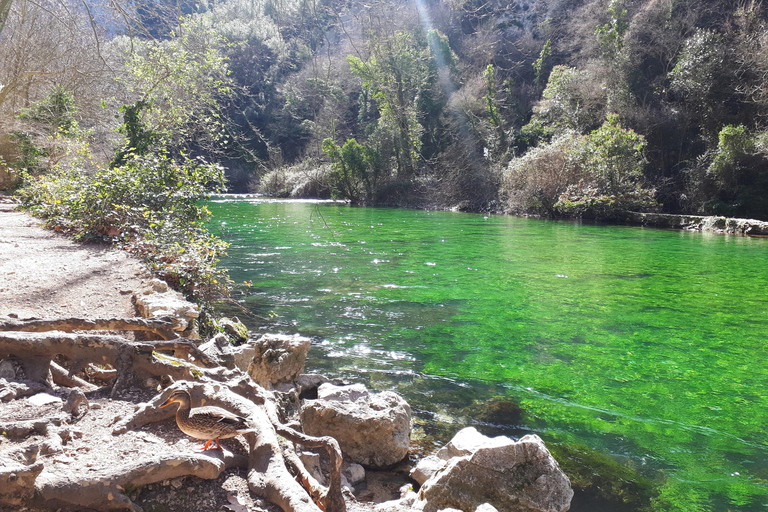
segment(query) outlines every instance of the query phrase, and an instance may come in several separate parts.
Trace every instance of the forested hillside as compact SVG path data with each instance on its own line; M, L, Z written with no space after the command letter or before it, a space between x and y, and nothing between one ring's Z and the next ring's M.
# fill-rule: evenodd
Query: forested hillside
M768 218L768 10L757 1L649 0L397 0L385 1L295 0L139 1L0 0L0 156L18 179L66 171L88 176L107 168L118 169L135 157L202 158L223 165L232 191L257 190L279 196L334 196L362 204L423 206L555 216L611 218L624 209Z

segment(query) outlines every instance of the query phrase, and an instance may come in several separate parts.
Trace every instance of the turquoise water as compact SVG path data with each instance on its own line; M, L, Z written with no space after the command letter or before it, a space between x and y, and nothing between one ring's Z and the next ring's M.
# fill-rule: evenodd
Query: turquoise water
M612 227L459 213L348 207L343 205L223 199L211 202L211 229L233 245L222 263L236 282L252 281L251 287L241 286L236 297L256 316L246 320L254 330L269 320L268 330L301 333L314 338L308 367L333 375L362 380L375 389L397 389L414 405L418 431L442 441L465 424L475 424L492 434L536 432L553 445L578 446L605 456L657 486L649 495L628 499L629 509L669 510L768 511L768 296L768 240L627 227ZM487 404L509 405L510 414L490 417ZM581 510L591 510L588 502L579 504Z

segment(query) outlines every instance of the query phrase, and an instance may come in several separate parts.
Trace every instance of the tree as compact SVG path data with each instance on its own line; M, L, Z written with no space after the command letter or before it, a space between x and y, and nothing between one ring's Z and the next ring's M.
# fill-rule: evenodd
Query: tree
M398 178L408 180L414 173L414 163L421 145L421 136L423 128L418 119L417 101L419 93L427 86L428 70L427 66L428 52L418 46L413 36L404 32L397 32L391 37L373 37L369 42L370 58L366 61L351 55L348 59L352 72L362 80L364 89L370 93L371 97L378 105L379 114L378 129L392 134Z
M323 149L332 162L332 171L330 175L331 185L337 197L348 200L354 205L363 202L370 203L374 201L378 185L383 173L380 151L368 144L361 145L354 139L348 139L341 149L331 138L323 140Z
M4 27L10 11L13 0L0 0L0 32L1 34Z

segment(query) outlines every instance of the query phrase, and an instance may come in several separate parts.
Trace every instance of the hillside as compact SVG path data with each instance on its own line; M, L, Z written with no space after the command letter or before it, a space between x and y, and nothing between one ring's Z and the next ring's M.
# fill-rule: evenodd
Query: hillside
M226 167L230 191L260 190L273 195L340 197L359 204L426 206L556 217L614 218L617 211L634 210L768 219L768 136L764 121L768 108L764 77L768 70L766 10L757 2L683 0L505 1L408 0L341 3L336 0L229 0L213 3L182 3L179 9L164 0L112 4L53 2L48 8L31 0L11 0L0 36L0 44L9 50L0 57L0 151L9 169L34 175L68 167L88 172L96 166L121 165L128 155L154 153L205 157Z

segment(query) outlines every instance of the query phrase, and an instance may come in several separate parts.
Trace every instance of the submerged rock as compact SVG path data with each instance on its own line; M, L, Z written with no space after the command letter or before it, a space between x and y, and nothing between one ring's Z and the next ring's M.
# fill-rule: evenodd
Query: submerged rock
M499 512L564 512L569 509L573 493L569 480L538 436L529 434L516 442L505 436L490 438L481 434L471 426L459 432L438 454L421 463L414 469L413 474L422 477L431 473L420 489L413 509L434 512L447 508L456 508L462 510L475 510L485 504L495 507ZM442 468L435 471L438 461L443 461Z
M372 394L359 384L351 386L336 386L326 382L318 388L318 400L305 400L300 412L302 426L306 434L314 436L332 435L338 441L345 459L368 468L379 469L391 466L401 461L407 454L410 446L411 430L411 409L407 402L398 394L388 391Z

